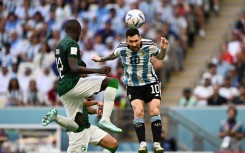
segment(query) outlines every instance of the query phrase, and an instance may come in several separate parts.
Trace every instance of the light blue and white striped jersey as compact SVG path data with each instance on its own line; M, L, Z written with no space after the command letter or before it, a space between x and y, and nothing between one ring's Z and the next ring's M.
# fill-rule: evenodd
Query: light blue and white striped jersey
M151 57L153 56L157 56L158 55L160 51L157 47L156 43L151 40L146 39L142 39L142 45L140 49L136 52L137 51L132 51L130 50L125 42L120 43L116 49L115 48L114 55L117 57L121 57L123 66L124 66L124 76L123 81L126 86L141 86L152 83L158 81L158 79L153 68L152 63Z

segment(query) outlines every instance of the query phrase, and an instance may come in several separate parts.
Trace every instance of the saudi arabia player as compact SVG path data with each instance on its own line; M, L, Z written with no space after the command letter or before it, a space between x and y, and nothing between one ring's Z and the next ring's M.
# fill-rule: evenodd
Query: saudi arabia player
M81 31L81 27L78 21L74 19L72 19L65 22L64 27L67 36L58 43L56 47L55 54L56 63L58 68L60 79L59 77L57 90L60 97L61 101L65 108L68 118L60 118L57 123L63 126L68 127L68 130L75 132L79 132L84 129L84 125L82 111L83 104L82 106L83 99L103 90L104 90L104 109L101 120L99 121L98 125L102 128L108 129L114 132L122 132L122 130L110 122L110 118L114 105L114 101L118 87L118 80L114 78L111 78L103 76L95 76L83 78L82 79L81 74L92 74L96 73L103 74L108 74L110 71L110 67L105 66L98 69L93 69L84 67L79 65L80 59L81 58L79 46L77 42L79 38ZM43 119L43 124L44 126L53 121L49 116ZM51 111L48 115L52 115Z

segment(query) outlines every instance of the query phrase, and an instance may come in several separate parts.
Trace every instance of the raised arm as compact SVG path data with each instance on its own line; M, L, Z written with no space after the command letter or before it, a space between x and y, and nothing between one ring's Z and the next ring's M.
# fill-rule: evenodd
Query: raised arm
M169 41L168 43L168 41L165 37L161 37L160 49L161 49L160 53L156 56L155 57L160 60L163 60L166 54L167 49Z
M98 69L88 68L80 66L79 66L76 58L68 58L68 60L69 66L71 70L73 73L86 74L92 74L96 73L103 74L108 74L110 72L111 68L107 66L104 66Z
M117 58L114 54L114 52L110 53L108 56L104 57L100 57L96 55L95 54L92 58L93 61L98 62L104 62L109 60L113 60Z

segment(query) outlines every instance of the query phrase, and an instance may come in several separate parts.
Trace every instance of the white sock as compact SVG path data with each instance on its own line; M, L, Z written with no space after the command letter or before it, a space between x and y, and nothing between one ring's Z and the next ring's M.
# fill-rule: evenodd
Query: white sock
M57 118L55 120L56 123L65 128L69 131L75 132L79 127L79 126L76 122L71 119L70 118L59 115L57 115Z
M102 153L111 153L109 150L105 149L104 148Z
M103 112L102 116L101 121L110 121L110 117L114 106L114 101L116 96L117 90L116 88L111 87L107 87L104 92L104 101Z

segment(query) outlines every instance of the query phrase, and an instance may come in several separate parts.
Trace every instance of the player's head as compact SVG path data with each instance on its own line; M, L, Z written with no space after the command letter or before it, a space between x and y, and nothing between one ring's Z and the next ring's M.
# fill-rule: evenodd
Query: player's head
M67 20L64 25L64 29L67 34L68 35L73 39L76 41L78 41L81 33L81 27L80 23L76 20L74 19L70 19L72 20Z
M136 29L131 28L127 30L126 33L126 42L130 50L134 51L138 51L141 47L141 37L138 30Z

